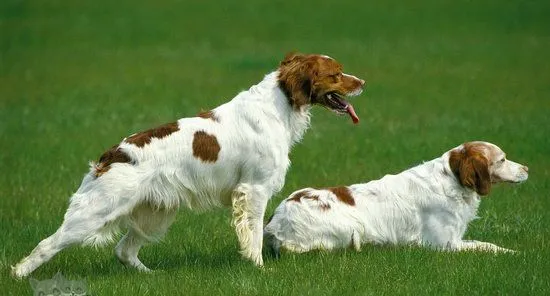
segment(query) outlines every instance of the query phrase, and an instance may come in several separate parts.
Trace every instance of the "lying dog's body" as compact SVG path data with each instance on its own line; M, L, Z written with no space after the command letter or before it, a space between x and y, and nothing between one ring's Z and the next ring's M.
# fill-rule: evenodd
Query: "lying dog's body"
M277 71L267 75L260 83L240 93L231 101L197 117L180 119L176 122L130 136L103 154L97 163L92 164L80 187L72 197L61 227L51 236L41 241L33 251L13 268L12 273L17 278L26 276L63 249L74 244L101 245L111 240L118 228L128 228L128 232L116 246L116 255L121 262L144 271L149 270L137 257L142 244L160 238L172 223L179 206L202 209L225 205L233 207L233 221L243 255L258 265L263 265L261 253L262 245L263 218L267 202L273 194L282 188L289 163L288 155L293 144L299 141L309 125L309 110L311 105L319 104L339 113L349 113L355 123L358 119L352 107L342 97L358 95L361 91L365 81L344 73L336 61L326 56L293 54L287 56Z
M450 250L479 249L497 251L507 250L490 243L475 241L466 241L462 239L469 222L475 218L480 201L480 196L488 194L492 183L501 182L520 182L528 179L527 167L505 159L504 153L495 145L484 142L469 142L447 152L440 157L395 175L387 175L380 179L363 184L323 189L306 188L293 193L279 205L270 221L264 229L264 235L268 246L277 256L281 247L286 250L297 252L304 252L315 249L329 250L338 248L353 247L358 251L363 243L387 244L416 244Z

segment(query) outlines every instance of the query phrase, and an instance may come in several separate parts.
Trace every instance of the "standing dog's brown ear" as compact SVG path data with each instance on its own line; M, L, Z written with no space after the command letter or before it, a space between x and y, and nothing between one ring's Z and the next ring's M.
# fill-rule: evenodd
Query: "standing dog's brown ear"
M298 57L304 57L302 56L304 55L297 52L294 51L287 53L284 58L280 63L280 66L282 66L286 65L292 61L294 59Z
M305 55L297 53L289 53L280 64L278 80L281 88L285 94L289 99L290 102L293 107L298 108L304 105L311 104L312 87L316 73L314 68L312 66L312 62Z
M491 189L491 180L489 170L489 164L487 158L480 152L468 147L463 150L453 150L450 155L449 164L453 172L458 178L463 186L468 187L476 191L480 195L484 196L489 194Z

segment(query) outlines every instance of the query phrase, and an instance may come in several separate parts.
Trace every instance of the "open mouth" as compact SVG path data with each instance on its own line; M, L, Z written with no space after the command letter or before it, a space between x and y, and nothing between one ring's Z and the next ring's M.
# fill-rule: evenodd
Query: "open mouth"
M330 92L324 95L325 99L323 105L333 111L339 114L348 114L352 119L354 124L357 124L359 122L359 118L355 112L353 106L349 102L344 99L346 96L337 92Z

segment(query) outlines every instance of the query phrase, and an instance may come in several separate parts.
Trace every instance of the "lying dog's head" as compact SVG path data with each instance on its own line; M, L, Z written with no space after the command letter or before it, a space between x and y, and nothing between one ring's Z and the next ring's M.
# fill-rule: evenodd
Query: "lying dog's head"
M365 83L365 81L354 76L346 74L342 72L342 66L335 60L327 56L319 55L308 55L293 53L287 55L280 64L278 81L281 88L288 98L293 107L298 108L305 105L318 104L340 114L348 113L356 124L359 120L351 104L344 99L347 96L356 96L360 94Z
M502 182L520 183L528 179L528 167L506 159L506 154L496 145L486 142L477 141L475 142L468 142L450 151L449 164L452 170L459 180L461 184L474 190L481 195L485 195L489 194L491 188L491 184Z

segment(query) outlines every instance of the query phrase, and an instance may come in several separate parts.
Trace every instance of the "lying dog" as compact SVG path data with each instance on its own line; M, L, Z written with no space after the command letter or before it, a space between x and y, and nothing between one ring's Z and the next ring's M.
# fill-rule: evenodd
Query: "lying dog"
M342 73L342 66L330 56L291 54L285 57L277 70L269 74L258 84L240 93L229 102L197 117L187 118L130 136L104 153L83 180L77 192L73 195L61 226L54 234L40 242L31 254L12 268L13 276L20 278L28 275L63 249L74 244L102 245L110 240L120 227L129 229L116 248L116 256L123 263L143 271L149 270L137 257L142 244L159 239L172 223L177 209L182 205L190 208L205 209L225 205L233 207L233 220L243 256L262 266L263 219L268 199L281 189L290 163L288 155L293 144L299 141L309 125L311 105L317 104L339 113L348 113L356 124L359 120L352 106L343 98L359 95L365 82L357 77Z
M338 248L353 247L359 252L361 244L368 243L381 244L416 244L448 250L465 250L510 251L490 243L477 241L466 241L462 239L469 222L475 218L481 197L490 193L491 184L501 182L522 182L528 179L528 168L505 158L505 153L496 145L485 142L468 142L445 153L440 157L395 175L386 175L382 179L346 187L335 187L324 189L306 188L293 193L279 205L270 221L264 229L264 237L269 248L277 257L281 248L295 252L304 252L316 249L330 250Z

